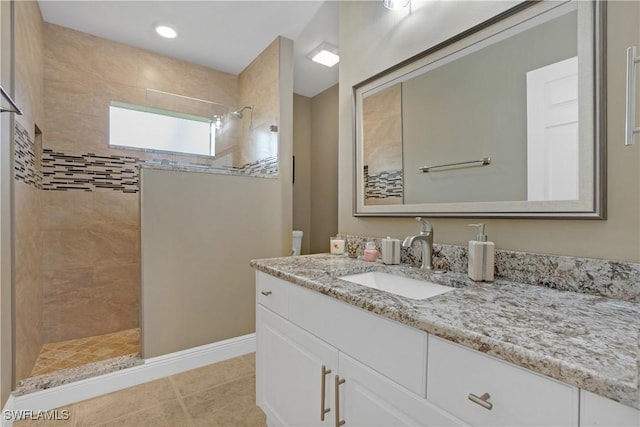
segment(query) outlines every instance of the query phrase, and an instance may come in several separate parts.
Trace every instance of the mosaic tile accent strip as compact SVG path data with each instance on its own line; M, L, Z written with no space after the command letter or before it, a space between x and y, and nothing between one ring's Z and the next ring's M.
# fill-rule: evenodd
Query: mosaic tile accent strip
M239 168L236 168L239 173L245 174L253 176L274 176L278 174L278 157L270 157L268 158L262 159L254 162L248 163Z
M397 170L383 171L377 174L368 174L368 166L364 166L365 193L365 198L370 199L403 198L403 170Z
M576 292L628 301L640 302L640 263L622 262L596 259L531 253L496 249L495 257L495 277L511 281L535 285L559 290ZM439 244L435 243L433 253L434 268L457 273L467 274L468 249L463 246ZM358 255L363 253L365 243L370 240L375 242L379 252L381 245L380 238L349 235L342 235L346 240L348 245L356 246ZM417 244L410 249L401 248L401 263L417 266L421 263L421 250Z
M76 190L93 191L97 189L109 189L121 191L127 193L136 193L138 189L139 175L137 166L142 160L132 157L109 155L97 155L92 153L80 154L67 154L43 148L42 165L43 182L42 189L47 190Z
M269 177L277 176L278 170L278 157L271 157L247 164L239 168L235 167L214 166L201 163L177 163L172 161L148 160L128 156L85 154L68 154L54 151L50 149L44 149L42 157L42 189L64 191L70 190L93 191L100 189L110 189L127 193L137 193L139 189L139 166L159 167L173 170L194 171L248 176Z
M42 188L42 175L37 161L35 143L31 138L29 133L20 123L16 122L14 129L14 167L15 179L38 189Z

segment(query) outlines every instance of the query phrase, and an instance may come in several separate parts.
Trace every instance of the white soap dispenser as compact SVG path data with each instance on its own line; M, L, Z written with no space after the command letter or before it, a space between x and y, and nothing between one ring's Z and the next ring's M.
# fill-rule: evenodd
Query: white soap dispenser
M400 264L400 253L401 243L399 239L393 239L389 236L385 237L387 238L381 240L381 257L384 264L391 265Z
M487 236L485 233L485 224L469 224L469 226L478 227L478 232L475 240L469 241L468 260L468 275L472 280L490 282L494 281L494 260L495 246L493 242L487 241Z

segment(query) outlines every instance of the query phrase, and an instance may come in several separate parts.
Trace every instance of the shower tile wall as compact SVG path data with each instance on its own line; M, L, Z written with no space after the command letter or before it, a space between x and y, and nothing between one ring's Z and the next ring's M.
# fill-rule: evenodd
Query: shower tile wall
M39 172L28 164L34 159L36 150L34 139L20 123L15 124L15 148L14 157L16 165L25 168L24 174L20 174L16 171L14 186L15 226L15 285L14 290L16 327L15 331L16 371L16 377L21 379L29 375L31 367L38 356L43 340L43 332L42 311L43 305L42 282L42 272L39 267L43 252L43 238L40 220L42 204L41 192L39 188Z
M242 143L235 166L239 167L256 162L260 159L277 157L278 138L277 133L270 130L271 125L279 125L279 63L280 38L277 38L239 74L238 94L239 104L253 106L253 111L245 110L244 116L241 120L241 139Z
M137 205L137 194L127 194L110 190L92 191L43 191L43 226L46 249L43 258L44 284L44 330L46 342L54 342L94 335L138 327L139 288L139 231Z
M402 143L402 122L401 118L402 104L401 84L396 84L365 98L363 105L363 133L366 138L363 155L364 161L366 189L366 204L395 204L402 203L404 193L402 175L403 162Z
M165 57L54 25L44 23L45 54L44 69L46 120L44 145L42 202L43 206L42 225L45 251L43 255L44 299L44 342L54 342L138 327L140 285L139 223L136 163L168 157L157 153L112 149L108 147L108 105L113 100L145 105L147 88L219 102L231 106L237 106L238 78L229 74ZM102 156L114 156L109 160L118 164L104 166ZM67 165L75 158L79 163L66 172ZM108 175L90 175L98 169ZM119 179L125 177L126 186Z
M43 62L42 21L37 2L15 2L15 97L23 112L22 116L15 115L14 141L15 177L14 183L15 241L15 281L13 290L15 329L15 375L17 380L28 376L43 343L43 322L42 315L43 299L41 261L43 253L43 238L40 217L42 202L40 186L41 176L38 168L40 147L40 138L36 138L36 123L41 129L44 123L43 96Z

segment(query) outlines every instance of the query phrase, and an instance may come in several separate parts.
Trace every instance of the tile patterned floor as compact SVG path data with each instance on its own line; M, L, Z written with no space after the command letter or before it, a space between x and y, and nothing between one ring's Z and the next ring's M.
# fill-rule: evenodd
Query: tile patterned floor
M69 419L53 421L33 420L24 420L13 423L15 427L81 427L88 426L137 427L183 427L266 427L265 415L255 404L255 354L249 354L123 390L75 404L58 410L68 411Z
M90 363L127 355L139 353L140 332L138 328L101 335L54 343L44 344L37 360L31 373L31 377L41 375Z

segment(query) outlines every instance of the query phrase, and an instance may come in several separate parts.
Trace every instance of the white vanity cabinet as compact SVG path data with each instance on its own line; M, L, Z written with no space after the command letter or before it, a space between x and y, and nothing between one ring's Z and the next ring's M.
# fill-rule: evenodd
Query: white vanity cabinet
M257 348L256 369L257 403L266 413L269 426L342 426L380 427L421 426L596 426L640 426L639 411L440 338L266 274L257 272Z
M256 370L257 402L266 414L269 426L339 426L343 420L350 426L372 427L379 426L460 426L464 424L426 400L426 334L283 281L257 272L257 347Z

